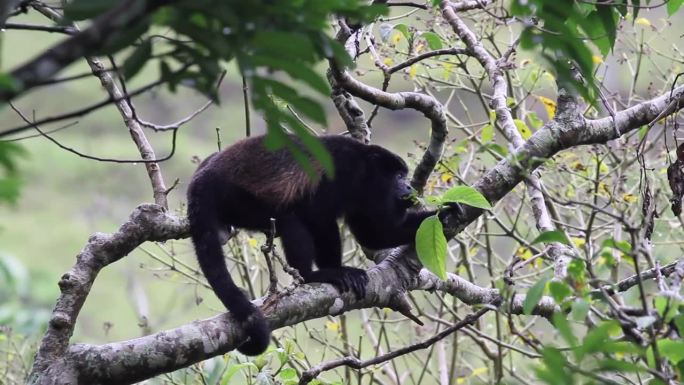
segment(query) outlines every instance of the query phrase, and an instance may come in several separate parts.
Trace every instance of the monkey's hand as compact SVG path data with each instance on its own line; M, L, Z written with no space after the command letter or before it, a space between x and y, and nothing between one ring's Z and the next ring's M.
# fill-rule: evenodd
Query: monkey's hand
M368 282L368 277L365 270L351 267L340 267L338 268L334 268L322 269L312 272L306 277L304 277L305 282L309 283L314 282L329 283L333 285L342 292L352 291L358 300L366 296L366 286Z
M457 218L461 218L465 216L465 211L462 205L456 202L446 202L444 207L439 213L439 217L440 221L444 221L447 216L453 216Z

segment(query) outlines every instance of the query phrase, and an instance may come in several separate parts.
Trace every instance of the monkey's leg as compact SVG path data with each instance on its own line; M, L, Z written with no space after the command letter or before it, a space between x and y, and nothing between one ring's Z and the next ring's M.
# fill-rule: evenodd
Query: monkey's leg
M307 283L312 271L312 265L315 253L314 240L307 226L294 214L288 214L277 218L276 222L277 230L280 235L281 241L288 264L298 270L300 274Z
M365 297L368 276L365 270L351 267L346 267L342 266L342 247L339 229L336 221L333 220L326 223L311 224L310 227L313 237L316 250L315 259L316 264L319 270L312 273L312 281L319 282L325 282L333 284L343 291L352 290L358 299Z

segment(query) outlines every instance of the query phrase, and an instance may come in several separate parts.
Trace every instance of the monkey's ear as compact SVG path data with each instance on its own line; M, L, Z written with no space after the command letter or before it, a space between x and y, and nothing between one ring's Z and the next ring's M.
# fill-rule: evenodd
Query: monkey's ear
M368 159L371 164L384 173L391 174L389 173L407 172L407 167L404 161L398 156L384 148L376 145L368 145Z

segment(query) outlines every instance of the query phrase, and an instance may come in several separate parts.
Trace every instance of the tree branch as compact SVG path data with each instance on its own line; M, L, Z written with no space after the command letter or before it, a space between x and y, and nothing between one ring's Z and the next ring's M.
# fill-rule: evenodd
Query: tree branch
M11 75L16 85L13 89L0 89L0 100L9 101L37 85L46 82L65 67L82 57L91 55L96 51L110 44L157 8L172 2L172 0L151 0L147 1L133 0L124 0L117 4L108 11L94 19L89 27L45 51L27 63L12 71Z
M503 75L503 69L507 64L504 56L498 61L488 52L470 29L456 14L454 10L455 4L445 0L440 4L443 16L466 46L469 52L475 57L485 70L491 81L493 90L490 106L496 112L496 120L504 135L515 149L526 143L516 126L512 115L507 103L507 96L508 85ZM550 217L542 191L542 184L538 173L530 172L525 180L537 229L541 232L551 231L555 229ZM567 275L567 267L570 262L570 257L574 254L571 248L558 242L548 244L548 253L555 262L555 275L557 279L564 279ZM517 42L511 46L511 53Z

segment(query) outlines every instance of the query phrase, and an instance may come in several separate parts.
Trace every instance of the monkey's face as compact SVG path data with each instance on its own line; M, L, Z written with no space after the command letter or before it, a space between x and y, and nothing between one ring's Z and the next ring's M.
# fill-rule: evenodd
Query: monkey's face
M406 174L402 173L398 173L395 178L393 193L394 198L397 203L399 207L408 208L414 205L414 200L415 192L408 181Z

